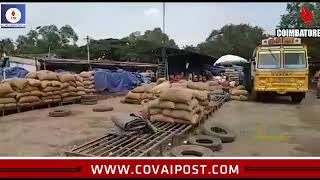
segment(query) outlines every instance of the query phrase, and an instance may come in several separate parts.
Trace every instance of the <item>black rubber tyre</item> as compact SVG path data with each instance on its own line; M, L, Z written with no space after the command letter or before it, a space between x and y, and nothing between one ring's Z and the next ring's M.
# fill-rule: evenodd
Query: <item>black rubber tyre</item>
M202 132L207 135L212 136L218 138L220 138L222 142L227 143L225 142L230 142L234 141L236 136L235 136L234 132L227 127L221 124L215 123L209 123L205 125L204 124Z
M293 105L294 104L298 104L302 102L300 101L302 101L304 97L300 95L293 95L291 97Z
M181 146L177 146L171 149L170 154L174 157L213 157L214 155L213 151L210 149L202 146L194 145L179 145Z
M72 114L70 110L64 109L57 109L59 110L54 110L49 112L49 116L52 117L63 117L68 116Z
M206 135L194 135L196 136L191 136L188 138L188 142L189 144L203 146L209 148L214 151L218 151L221 150L222 146L222 142L221 139L212 136Z
M96 105L95 108L94 106L92 110L95 112L101 112L112 111L113 109L113 107L101 105Z

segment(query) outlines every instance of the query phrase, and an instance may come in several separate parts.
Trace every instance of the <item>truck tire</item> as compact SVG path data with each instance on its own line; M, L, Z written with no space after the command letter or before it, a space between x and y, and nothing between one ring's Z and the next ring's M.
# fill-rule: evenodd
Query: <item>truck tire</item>
M234 141L236 136L235 136L234 132L227 127L221 124L215 123L211 123L204 126L203 125L203 130L204 134L212 136L218 138L220 138L223 143L230 142Z
M291 95L292 102L293 104L297 104L301 103L302 99L303 101L304 95L305 94L293 94L295 95Z
M249 99L252 101L258 101L259 100L258 96L258 92L253 89L255 88L252 88L251 91Z
M188 138L188 142L189 144L203 146L209 148L214 151L218 151L221 150L222 146L222 142L221 139L212 136L206 135L193 135L195 136L191 136Z
M202 146L194 145L179 145L181 146L177 146L171 149L170 154L174 157L213 157L214 155L212 150L208 148Z

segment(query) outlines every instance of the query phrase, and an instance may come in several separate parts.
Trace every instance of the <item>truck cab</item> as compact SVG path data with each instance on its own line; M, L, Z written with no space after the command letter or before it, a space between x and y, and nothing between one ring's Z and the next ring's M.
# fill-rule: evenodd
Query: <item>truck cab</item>
M268 94L277 95L282 95L291 96L292 102L295 103L300 103L308 90L308 53L306 45L302 44L300 38L270 38L262 40L261 46L260 44L255 50L251 62L253 90L252 91L254 97L259 99Z

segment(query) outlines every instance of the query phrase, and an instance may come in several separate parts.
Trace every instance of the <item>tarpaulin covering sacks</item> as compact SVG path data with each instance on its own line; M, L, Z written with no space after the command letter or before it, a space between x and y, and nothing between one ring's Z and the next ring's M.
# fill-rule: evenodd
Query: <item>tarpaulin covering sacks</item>
M5 77L6 79L13 78L25 78L25 77L29 72L29 71L21 67L9 67L11 68L6 68L5 71ZM3 70L2 67L0 71L1 73L1 77L3 74L4 68Z
M101 91L118 92L130 90L139 85L145 83L149 83L148 80L138 73L128 72L130 71L118 70L99 69L95 69L95 87L97 91Z

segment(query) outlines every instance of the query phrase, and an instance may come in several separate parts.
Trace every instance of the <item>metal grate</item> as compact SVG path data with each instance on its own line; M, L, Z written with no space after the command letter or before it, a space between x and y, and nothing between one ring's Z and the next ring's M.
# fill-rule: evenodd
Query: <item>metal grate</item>
M102 137L96 139L85 144L79 146L75 148L70 151L64 152L68 156L87 156L96 157L94 156L103 157L137 157L146 156L152 150L160 146L162 152L162 144L167 141L174 137L179 136L187 132L193 128L193 125L187 124L182 124L166 122L153 122L152 124L157 127L160 131L154 134L142 134L131 136L123 136L115 134L108 134ZM217 97L216 99L218 108L222 106L225 101L225 97Z
M107 134L107 135L94 140L88 143L75 148L70 151L66 152L66 156L88 156L111 157L128 157L132 156L137 157L145 155L153 149L160 145L160 144L176 135L183 133L190 129L192 125L172 123L166 122L154 122L153 125L157 127L160 131L154 134L143 134L132 136L122 136L114 134Z

